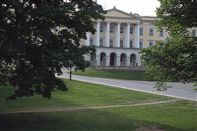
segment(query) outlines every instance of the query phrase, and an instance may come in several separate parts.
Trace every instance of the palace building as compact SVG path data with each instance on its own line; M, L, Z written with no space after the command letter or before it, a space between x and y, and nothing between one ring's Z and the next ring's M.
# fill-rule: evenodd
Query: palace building
M114 7L113 9L109 9L105 15L105 21L97 20L95 26L96 30L96 34L87 33L86 35L87 39L81 41L81 45L90 46L94 45L96 48L96 52L86 57L86 59L90 61L92 67L100 69L116 69L127 70L131 69L132 70L136 70L141 69L142 65L140 51L140 49L148 47L154 45L156 41L164 41L168 37L168 33L164 29L159 31L156 28L153 24L157 17L145 16L141 16L137 14L127 13L123 11L119 10ZM192 35L196 35L196 27L192 31Z

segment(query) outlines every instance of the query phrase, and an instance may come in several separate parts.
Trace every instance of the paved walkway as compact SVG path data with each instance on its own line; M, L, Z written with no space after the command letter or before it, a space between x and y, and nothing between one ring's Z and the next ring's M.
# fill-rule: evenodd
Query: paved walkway
M75 80L92 83L98 84L105 85L113 87L123 88L126 89L140 91L155 94L167 96L179 98L188 100L197 101L197 92L193 90L194 88L192 84L190 83L186 84L175 82L171 82L167 84L172 88L168 88L168 90L166 91L157 91L154 87L155 82L141 81L123 80L112 79L100 78L90 77L84 76L72 75L72 79ZM67 78L69 78L69 74L65 73L60 77Z
M32 113L47 112L62 112L77 111L83 110L96 109L102 109L113 108L128 107L142 106L149 105L164 104L178 101L178 99L174 99L170 100L162 101L158 101L143 103L132 104L118 105L113 105L99 106L95 106L79 107L69 107L61 108L63 107L51 108L44 108L32 109L28 110L12 111L0 112L0 114L10 114L25 113Z

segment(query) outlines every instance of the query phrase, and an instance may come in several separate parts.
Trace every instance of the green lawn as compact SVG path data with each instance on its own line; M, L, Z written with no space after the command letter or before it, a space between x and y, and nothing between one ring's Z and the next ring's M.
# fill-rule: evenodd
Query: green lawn
M46 131L50 130L52 131L56 130L60 131L71 130L76 131L80 130L87 131L97 130L116 131L122 130L120 131L129 131L137 129L141 130L144 129L162 129L174 131L184 130L193 131L197 129L196 125L197 119L197 107L196 102L187 101L179 100L181 101L166 104L150 105L134 107L127 107L102 109L98 109L75 111L65 112L31 113L9 114L0 114L0 129L2 130L39 131ZM152 101L165 100L174 99L172 98L166 97L122 89L92 84L85 83L76 81L71 81L65 80L70 91L65 92L55 91L51 100L44 99L39 96L35 96L31 98L20 98L15 101L5 101L6 96L14 90L8 87L0 87L1 98L1 102L0 106L1 112L6 111L26 110L39 108L68 107L94 106L138 103Z
M106 71L102 70L98 70L88 69L84 71L85 72L79 71L73 72L73 74L86 76L96 77L107 78L119 79L130 80L145 80L145 76L143 71L126 71L110 70L112 71L108 70L109 71L105 70Z
M40 96L36 96L28 98L19 98L15 101L6 101L5 99L13 92L12 88L6 87L1 87L0 90L1 93L0 98L1 102L0 107L0 111L8 111L12 110L29 109L35 108L50 107L68 107L72 106L76 107L81 106L95 106L104 105L125 104L129 104L142 102L147 101L166 100L171 98L150 94L134 91L126 90L118 88L114 88L106 86L94 84L84 83L82 82L65 80L66 84L69 89L67 92L57 91L53 92L52 96L53 96L50 100L46 99L44 99Z

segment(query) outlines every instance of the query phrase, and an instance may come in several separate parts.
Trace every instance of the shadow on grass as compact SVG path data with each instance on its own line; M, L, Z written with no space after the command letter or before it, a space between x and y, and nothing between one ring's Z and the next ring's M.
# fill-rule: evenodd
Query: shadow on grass
M163 125L159 123L143 121L136 120L134 119L130 119L117 114L106 111L100 110L86 110L86 111L64 112L42 113L34 113L8 114L0 115L0 129L1 129L5 131L11 130L9 131L18 131L16 130L25 131L30 131L34 130L45 131L45 130L50 131L48 130L54 131L58 130L59 131L67 131L65 130L74 131L78 131L80 130L87 131L130 131L134 130L142 128L140 127L145 127L145 129L158 129L159 131L164 129L165 130L180 131L183 129L179 129L168 125Z

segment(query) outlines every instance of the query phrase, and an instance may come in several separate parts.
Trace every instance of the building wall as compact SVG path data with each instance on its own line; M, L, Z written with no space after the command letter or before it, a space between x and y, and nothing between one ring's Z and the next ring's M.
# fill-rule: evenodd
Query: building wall
M105 14L105 19L104 21L100 20L95 21L95 27L97 31L101 31L94 34L87 33L87 38L89 38L85 40L81 40L81 45L92 46L92 45L96 46L96 53L92 56L96 57L93 60L93 57L89 55L85 56L87 60L91 60L92 66L142 66L141 62L140 49L141 48L140 43L143 44L142 48L146 48L152 45L149 44L155 44L157 40L158 41L163 41L169 36L168 31L167 33L164 27L163 30L163 36L160 35L160 31L156 29L157 28L153 25L154 21L158 18L154 17L148 16L140 16L136 14L127 13L122 11L115 8L109 10L107 10L107 14ZM116 57L115 65L109 64L113 62L113 57L110 56L114 53ZM118 36L123 42L123 47L121 47L121 43L116 41ZM196 37L197 28L192 28L191 30ZM118 33L118 25L120 25L120 31L122 27L123 29L123 33ZM114 28L112 33L109 28L109 30L106 29L108 28L107 24L109 24L110 28ZM153 30L153 34L152 36L149 34L150 30L151 29ZM113 46L109 45L111 40L113 40ZM140 29L143 29L143 33L141 36L140 33ZM128 30L129 25L130 26L129 35L127 30ZM130 41L132 41L132 48L130 45ZM130 33L131 28L133 31L133 33ZM101 41L97 42L99 38ZM103 57L104 55L104 60L100 57ZM109 37L109 41L107 37L107 35ZM128 42L129 39L129 44Z

